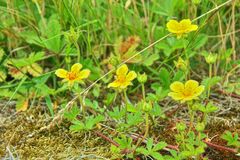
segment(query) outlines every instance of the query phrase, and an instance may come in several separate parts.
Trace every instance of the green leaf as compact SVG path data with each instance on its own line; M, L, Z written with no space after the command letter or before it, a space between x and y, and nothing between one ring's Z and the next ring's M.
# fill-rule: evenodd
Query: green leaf
M125 111L120 109L118 108L120 107L115 107L114 106L113 111L109 111L108 113L110 117L114 119L119 120L123 117L124 117L125 113Z
M144 149L146 148L140 147L135 150L137 151L135 152L140 153L146 156L150 154L149 153L148 150Z
M161 150L167 146L167 143L163 142L160 142L156 144L153 149L154 151L158 151Z
M24 31L19 33L21 37L25 40L30 44L34 44L41 47L44 47L44 44L39 36L36 32L32 31Z
M69 110L71 111L65 111L64 114L64 118L66 118L70 121L72 121L76 119L77 115L79 115L80 111L79 107L78 106L74 106Z
M98 117L90 117L86 120L85 124L86 122L86 130L90 130L93 129L94 125L95 125L100 122L104 120L104 116L100 115L96 116Z
M154 62L160 58L158 53L154 53L154 54L149 55L151 56L147 55L147 56L143 58L143 64L146 66L151 66Z
M61 26L58 20L58 19L57 15L53 15L47 20L47 24L44 23L46 23L46 19L43 23L43 21L40 22L39 26L41 30L42 36L43 41L42 42L46 47L48 49L56 53L60 52L61 38ZM48 38L43 38L46 37Z
M132 104L128 103L126 104L127 110L127 111L133 113L137 112L137 108Z
M151 151L153 146L153 139L151 138L149 139L148 140L146 146L148 151Z
M152 152L150 155L157 160L164 160L163 156L159 153L157 152Z
M48 108L52 117L54 116L53 105L51 99L49 95L47 95L46 97L45 95L45 100Z
M199 34L199 36L197 36L197 37L191 45L191 47L192 45L195 50L200 48L204 45L205 45L208 40L208 36L205 34Z
M209 87L211 88L212 87L222 80L222 77L216 76L215 77L209 78L204 79L202 83L206 88L210 88Z
M170 75L169 71L165 68L161 68L160 72L159 70L159 75L160 81L164 89L168 89L170 85L171 81L170 83Z
M77 120L73 121L72 120L73 125L71 125L69 129L71 130L69 131L77 132L81 131L85 129L85 125L81 122Z
M238 140L239 138L238 133L231 133L230 131L226 131L221 137L223 139L227 141L227 145L229 146L233 146L240 147L240 142Z

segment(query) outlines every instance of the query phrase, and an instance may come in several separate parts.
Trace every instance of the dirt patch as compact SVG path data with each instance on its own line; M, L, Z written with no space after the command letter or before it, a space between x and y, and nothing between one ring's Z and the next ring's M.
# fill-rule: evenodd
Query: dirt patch
M46 132L38 133L39 129L47 124L45 120L49 118L41 111L37 109L31 109L26 112L17 114L13 116L13 112L9 109L10 110L4 112L8 114L0 113L0 157L4 157L7 159L14 157L18 159L104 159L109 156L110 152L107 150L110 148L108 143L104 142L102 139L91 133L72 133L66 128L68 127L63 125L60 127L55 129L50 132Z

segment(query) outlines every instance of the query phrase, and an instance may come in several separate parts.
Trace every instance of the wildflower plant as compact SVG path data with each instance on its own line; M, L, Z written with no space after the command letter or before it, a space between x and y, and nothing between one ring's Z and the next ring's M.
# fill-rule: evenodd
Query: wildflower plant
M124 94L125 108L125 121L127 124L127 108L128 100L126 90L129 85L132 85L132 81L137 77L137 75L135 71L129 71L128 66L126 64L122 64L116 71L115 81L114 79L114 81L108 84L108 88L112 87L113 88L117 89L117 91L122 92L122 90Z

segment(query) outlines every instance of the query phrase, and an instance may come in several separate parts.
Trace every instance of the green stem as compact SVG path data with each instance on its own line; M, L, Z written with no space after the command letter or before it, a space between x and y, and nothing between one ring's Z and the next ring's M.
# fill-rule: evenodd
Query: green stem
M190 123L188 133L192 130L194 119L195 113L191 108L189 104L188 103L188 107L190 118Z
M148 113L145 113L145 120L146 126L145 130L144 139L148 136L149 128L149 117Z
M142 85L142 94L144 102L145 103L146 102L145 89L145 87L143 83Z
M81 55L79 46L76 41L74 44L77 49L77 52L78 56L77 61L80 62L80 59Z
M211 80L212 76L212 64L209 64L209 77ZM210 89L211 89L209 85L208 87L208 99L210 96Z
M139 143L140 145L142 141L147 138L149 130L149 115L146 111L145 115L145 119L146 127L145 125L146 129L145 127L145 133L143 137L144 138L138 139L137 143L135 147L135 151L136 149L139 145Z
M207 114L205 112L203 116L203 122L205 126L207 123Z
M127 105L128 103L126 90L122 91L124 92L124 96L125 104L125 123L127 123Z
M83 115L83 119L85 119L85 108L82 97L83 96L79 95L79 101L82 108Z

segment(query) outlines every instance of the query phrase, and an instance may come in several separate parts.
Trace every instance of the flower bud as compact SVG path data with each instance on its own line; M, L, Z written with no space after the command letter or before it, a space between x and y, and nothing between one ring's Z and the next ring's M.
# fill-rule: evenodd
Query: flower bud
M64 34L66 39L68 42L68 43L72 44L76 43L79 37L78 31L77 33L71 25L70 30L71 31L64 33L66 34Z
M119 63L119 59L115 56L111 56L109 60L109 63L114 66L117 66Z
M176 67L177 68L182 70L185 71L188 69L188 61L186 60L184 61L180 56L178 60L179 61L174 61L174 63Z
M205 127L205 125L202 121L201 123L197 123L196 128L197 131L200 132L204 131Z
M217 58L217 54L213 54L212 53L208 54L206 57L205 55L205 59L208 64L212 64L216 62Z
M140 83L144 84L147 80L147 75L145 73L141 74L139 72L137 78Z
M151 102L143 102L142 105L143 103L142 109L143 111L148 112L152 110L152 106Z
M192 0L192 2L196 5L200 4L201 2L201 0Z

